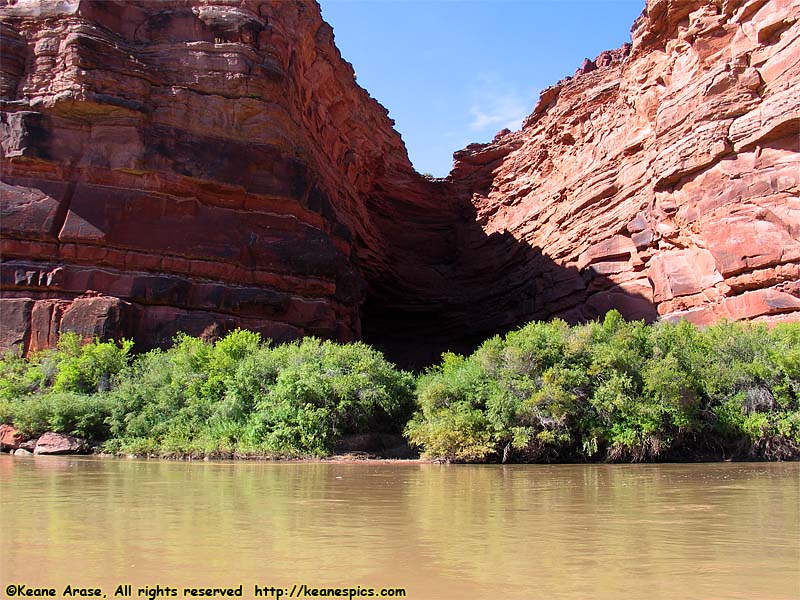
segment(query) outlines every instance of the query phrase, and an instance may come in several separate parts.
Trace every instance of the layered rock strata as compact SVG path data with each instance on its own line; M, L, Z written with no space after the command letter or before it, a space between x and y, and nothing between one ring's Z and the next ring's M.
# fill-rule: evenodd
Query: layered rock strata
M519 287L519 296L534 307L523 318L561 315L572 321L592 318L616 307L631 318L687 319L703 325L723 318L779 321L800 319L800 3L795 0L705 1L697 0L650 0L632 29L632 43L585 62L575 75L546 90L520 132L504 134L490 144L472 147L459 154L451 179L482 178L486 188L472 193L480 224L487 233L507 232L528 247L540 249L556 268L536 271Z
M406 211L411 222L398 224L407 233L431 211L430 223L418 225L422 236L431 227L452 227L447 205L410 166L404 146L385 110L356 84L351 66L342 60L317 5L310 2L205 0L22 0L0 7L2 43L2 254L3 328L0 345L32 350L52 345L60 331L71 328L86 335L131 336L146 346L165 344L178 330L210 336L241 325L278 340L312 334L344 341L361 336L359 308L366 294L365 276L378 287L404 265L394 250L411 242L386 239Z
M456 153L454 169L446 180L428 180L415 173L384 109L358 87L315 3L249 0L19 0L0 8L2 127L2 345L30 350L50 346L63 329L107 337L134 336L142 347L165 344L178 330L213 336L240 325L280 340L310 334L344 340L365 337L398 357L426 363L442 349L470 343L533 318L591 319L615 307L631 318L687 318L702 324L724 317L775 320L800 318L800 3L796 0L650 0L633 28L631 43L585 62L575 75L546 90L522 128Z

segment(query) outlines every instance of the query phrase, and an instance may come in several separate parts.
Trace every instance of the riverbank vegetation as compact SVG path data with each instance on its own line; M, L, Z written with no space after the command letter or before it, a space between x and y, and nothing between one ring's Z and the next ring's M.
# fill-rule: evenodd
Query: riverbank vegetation
M82 347L76 335L63 336L56 351L44 351L25 360L9 355L0 364L0 418L30 437L49 430L103 442L103 449L108 452L174 456L193 455L321 456L333 452L335 442L345 435L375 431L399 433L414 410L412 374L396 370L380 353L361 343L342 345L310 338L291 344L271 345L252 332L238 330L213 343L180 334L168 351L154 350L132 358L130 342L94 342Z
M170 456L323 456L332 453L342 438L371 432L402 433L429 458L457 461L623 461L712 458L800 458L800 324L779 324L772 328L748 323L724 323L701 329L689 324L627 322L612 311L603 321L572 327L561 321L530 324L503 337L491 337L470 356L444 354L441 363L417 376L397 369L377 351L361 343L343 345L311 338L276 346L252 333L238 330L213 343L180 334L170 349L134 355L132 341L81 343L77 335L63 335L57 348L23 358L9 353L0 362L0 419L30 437L51 430L93 440L106 452Z
M774 459L796 457L800 448L800 325L778 325L772 329L746 323L723 323L700 330L689 323L648 325L625 321L613 311L601 322L569 328L564 322L532 323L504 337L491 338L469 357L445 355L441 364L420 377L417 392L420 409L407 427L409 438L432 455L465 460L643 460L732 456Z

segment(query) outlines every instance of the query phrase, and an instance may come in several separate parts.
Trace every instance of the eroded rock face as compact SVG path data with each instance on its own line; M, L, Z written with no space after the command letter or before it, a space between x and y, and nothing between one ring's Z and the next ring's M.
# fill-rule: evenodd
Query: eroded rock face
M356 84L351 66L342 60L316 3L251 0L140 0L22 0L0 6L2 94L2 234L3 346L30 350L50 346L62 330L73 330L88 336L132 336L145 346L166 344L178 330L211 337L241 325L279 341L310 334L347 341L361 336L360 307L367 291L366 279L389 281L382 273L400 262L378 222L393 203L410 205L412 219L436 200L425 188L433 188L412 170L402 143L384 109ZM383 180L412 193L395 201Z
M351 66L342 60L316 3L254 0L20 0L0 8L2 171L1 346L32 350L52 345L62 330L109 337L133 336L142 347L165 344L178 331L213 337L240 325L279 340L310 334L344 340L364 337L402 360L419 364L534 318L592 319L615 307L631 318L687 318L702 324L724 317L777 320L800 317L800 3L796 0L650 0L632 30L632 43L584 62L574 75L547 89L519 132L502 131L490 144L474 144L455 154L455 166L447 180L427 180L414 172L386 111L356 84Z
M472 197L486 233L501 232L542 251L556 268L532 271L519 296L534 306L520 318L562 316L572 321L592 318L613 307L634 318L688 319L701 325L724 318L768 320L800 319L800 20L800 3L795 0L650 0L632 30L632 43L584 64L575 75L546 90L521 131L459 153L452 179L482 178L486 188ZM488 165L475 173L474 165L483 160Z

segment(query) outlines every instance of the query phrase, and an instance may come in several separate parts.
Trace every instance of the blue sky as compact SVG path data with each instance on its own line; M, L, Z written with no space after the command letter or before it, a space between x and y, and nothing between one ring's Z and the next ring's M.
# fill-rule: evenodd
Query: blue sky
M531 112L541 90L574 73L585 58L593 58L603 50L616 48L630 39L630 27L644 7L644 0L490 0L486 1L382 0L320 0L323 16L334 28L335 40L344 58L353 64L359 84L388 109L418 171L445 177L452 165L452 153L470 143L490 141L496 132L506 127L519 130L522 119Z

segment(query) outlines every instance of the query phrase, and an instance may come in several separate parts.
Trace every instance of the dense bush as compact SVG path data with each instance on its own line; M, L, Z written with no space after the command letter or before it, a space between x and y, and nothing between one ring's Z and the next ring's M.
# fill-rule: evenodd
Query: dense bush
M133 342L124 340L119 343L95 341L85 345L77 334L67 333L60 338L57 349L34 353L25 359L12 351L0 359L0 422L11 422L24 434L34 436L49 431L61 432L93 440L102 440L108 438L111 400L106 393L129 363Z
M399 432L414 410L412 375L397 370L376 351L361 343L341 345L312 338L289 344L273 346L262 342L257 334L245 331L235 331L213 345L188 336L179 336L171 350L150 352L137 359L112 395L115 399L110 423L116 449L204 453L231 452L298 455L323 455L331 452L336 441L344 435L370 431Z
M97 340L83 346L81 337L73 333L66 333L59 338L57 349L36 352L25 358L14 352L7 352L0 360L0 400L12 400L37 392L55 391L62 392L91 393L107 391L111 388L112 380L119 375L129 363L133 342L128 340L123 340L118 344L112 341L104 342Z
M0 421L12 423L29 436L53 430L103 442L107 451L165 455L231 455L301 456L330 454L342 436L372 432L403 433L430 458L464 461L642 460L731 456L778 459L800 456L800 324L782 324L772 328L746 323L722 323L701 330L685 322L679 324L628 322L612 311L603 321L572 327L561 321L530 324L503 337L490 338L469 357L446 353L439 364L415 378L397 369L378 352L361 343L342 345L312 338L275 346L251 332L238 330L213 343L180 334L170 349L152 351L133 358L131 341L82 343L76 335L64 335L55 349L23 358L9 353L0 360Z
M49 393L20 398L15 401L0 400L0 422L12 422L19 431L28 436L33 437L48 431L53 431L78 436L85 439L98 441L108 438L109 434L108 418L110 414L110 406L109 397L105 394L96 394L92 395L53 391Z
M800 326L785 324L773 328L745 323L723 323L700 330L688 323L646 325L640 322L627 322L613 310L602 322L572 328L560 321L530 324L504 337L491 338L469 357L446 354L441 364L419 377L417 391L420 409L407 426L407 436L430 456L453 460L641 460L665 457L728 455L775 458L800 455Z
M168 351L155 350L130 359L131 342L94 342L83 346L74 334L62 337L56 350L34 354L26 360L10 353L0 361L0 418L32 436L50 430L105 441L106 450L117 452L205 455L234 452L275 455L322 455L330 453L343 435L370 432L400 433L414 409L412 375L396 370L381 354L361 343L342 345L310 338L291 344L272 346L255 333L237 330L214 343L180 334Z

